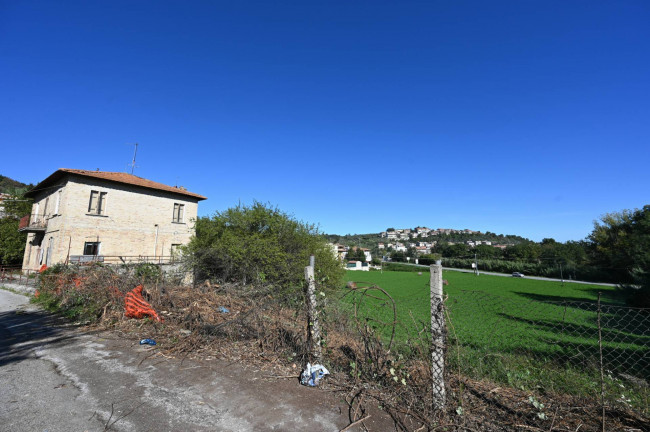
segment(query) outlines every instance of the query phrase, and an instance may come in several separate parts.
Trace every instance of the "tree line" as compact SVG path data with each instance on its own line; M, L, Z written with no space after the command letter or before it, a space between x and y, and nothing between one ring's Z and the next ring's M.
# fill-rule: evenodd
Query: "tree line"
M34 186L18 182L8 177L0 175L0 193L6 194L0 205L0 265L13 266L22 264L23 257L27 238L27 234L18 232L20 218L31 213L32 201L24 197L24 193Z
M528 275L599 282L609 282L618 284L631 305L650 308L650 204L640 209L628 210L606 214L594 223L594 229L584 240L578 241L558 242L551 238L546 238L539 242L526 241L501 249L486 245L469 246L465 243L455 243L440 240L432 249L433 255L420 257L420 261L430 261L441 258L446 266L458 268L472 268L472 264L478 263L479 269L505 273L520 272ZM404 262L408 256L412 261L418 256L414 248L408 248L406 252L391 252L392 261Z

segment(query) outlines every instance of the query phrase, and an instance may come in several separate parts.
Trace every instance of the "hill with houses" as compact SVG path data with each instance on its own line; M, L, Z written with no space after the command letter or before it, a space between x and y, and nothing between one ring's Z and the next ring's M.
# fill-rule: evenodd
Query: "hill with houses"
M325 235L329 242L343 246L347 248L354 247L370 250L373 255L383 255L384 251L406 252L410 248L415 249L419 255L431 254L436 245L451 245L462 244L472 247L483 245L501 249L530 241L523 237L510 234L506 235L467 229L439 228L433 229L426 227L419 226L415 228L388 228L384 231L377 233L338 235L330 234Z

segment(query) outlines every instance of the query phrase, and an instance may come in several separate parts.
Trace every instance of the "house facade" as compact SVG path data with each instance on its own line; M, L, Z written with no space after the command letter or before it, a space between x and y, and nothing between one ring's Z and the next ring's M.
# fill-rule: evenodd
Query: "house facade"
M198 202L207 198L178 187L169 186L129 174L123 173L66 169L59 169L28 192L26 196L34 199L32 214L22 219L19 230L28 233L22 270L37 270L43 265L71 262L103 261L116 263L138 261L158 261L173 256L178 247L188 243L194 232L194 221L197 216Z

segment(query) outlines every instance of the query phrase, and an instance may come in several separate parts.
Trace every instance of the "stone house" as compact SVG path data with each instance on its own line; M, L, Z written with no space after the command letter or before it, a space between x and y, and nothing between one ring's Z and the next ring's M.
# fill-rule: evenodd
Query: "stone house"
M49 266L57 263L99 261L118 263L138 261L161 262L172 257L179 246L187 244L194 233L194 221L197 216L198 202L207 198L181 188L165 185L126 173L79 170L75 169L59 169L26 193L26 197L34 199L32 214L21 219L19 230L28 233L27 241L22 268L26 270L37 270L44 264Z

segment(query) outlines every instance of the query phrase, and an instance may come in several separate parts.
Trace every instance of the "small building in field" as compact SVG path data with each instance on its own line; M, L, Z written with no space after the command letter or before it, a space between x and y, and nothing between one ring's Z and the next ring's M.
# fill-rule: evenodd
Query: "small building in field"
M31 214L21 219L19 230L28 233L22 270L38 270L43 264L48 266L58 263L101 261L105 262L122 263L137 261L158 262L168 260L176 254L179 247L188 243L195 231L194 226L198 209L198 202L207 198L179 187L170 186L125 173L80 170L76 169L59 169L24 195L34 200Z
M346 270L365 271L369 271L369 264L365 262L357 261L349 261L346 265Z

